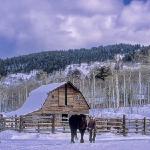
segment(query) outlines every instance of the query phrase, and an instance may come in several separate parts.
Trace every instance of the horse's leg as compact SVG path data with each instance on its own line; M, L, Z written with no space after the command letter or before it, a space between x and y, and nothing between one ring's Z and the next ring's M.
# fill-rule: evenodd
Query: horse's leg
M78 140L77 134L77 130L76 129L75 136L75 140Z
M95 129L94 131L93 129L93 143L95 143L96 133Z
M75 143L74 138L74 134L75 132L73 128L71 131L71 143Z
M80 130L81 137L80 142L80 143L84 143L84 139L83 138L85 130Z
M92 130L90 128L89 133L89 140L91 144L92 142Z
M71 143L73 143L73 131L71 129Z

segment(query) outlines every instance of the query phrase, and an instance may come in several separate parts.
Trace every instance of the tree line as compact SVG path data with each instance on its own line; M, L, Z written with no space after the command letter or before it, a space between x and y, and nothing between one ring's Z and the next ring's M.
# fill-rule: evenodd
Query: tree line
M4 59L0 59L0 76L4 76L11 73L15 73L22 72L27 73L34 69L41 70L42 70L48 73L59 70L63 70L67 67L65 66L72 64L89 63L97 61L103 62L102 61L112 60L116 54L124 54L125 57L124 57L123 61L136 61L137 53L139 53L143 55L147 55L150 48L150 46L142 46L138 44L134 45L128 44L114 44L116 45L101 46L97 47L93 47L89 49L82 48L80 49L70 49L66 51L65 50L61 50L57 51L58 50L52 51L48 51L26 55Z

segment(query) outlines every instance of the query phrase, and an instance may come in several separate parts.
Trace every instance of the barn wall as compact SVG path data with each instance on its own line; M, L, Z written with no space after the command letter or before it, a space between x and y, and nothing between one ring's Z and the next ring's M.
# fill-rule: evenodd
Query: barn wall
M56 113L54 114L61 113L76 113L74 112L83 113L88 113L89 108L84 98L80 92L75 89L69 84L67 84L67 105L65 105L65 85L59 88L54 91L50 92L48 95L48 97L45 102L43 106L40 110L36 112L36 114L39 113Z
M57 106L65 106L65 86L58 88L58 92L59 96L58 94L58 98L59 104L58 102L59 105Z
M68 85L68 90L67 94L68 100L69 105L73 106L73 111L78 112L83 112L85 109L85 111L89 109L87 105L86 101L80 92L74 89L74 87L73 89L71 85Z

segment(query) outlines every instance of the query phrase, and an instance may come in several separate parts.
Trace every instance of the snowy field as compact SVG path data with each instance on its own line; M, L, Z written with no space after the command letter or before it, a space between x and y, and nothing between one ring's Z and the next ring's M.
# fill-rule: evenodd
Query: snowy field
M130 135L126 137L124 137L120 135L114 135L110 133L99 135L97 135L96 139L96 143L89 143L88 138L87 132L84 138L86 143L80 144L77 140L75 144L71 144L70 141L70 134L68 133L45 134L29 133L20 133L13 131L2 131L4 132L0 132L0 150L149 150L150 148L150 136L138 135Z
M127 115L125 116L129 119L143 119L145 117L148 119L150 119L150 104L146 105L137 107L127 107L113 108L97 109L91 109L90 112L91 115L96 117L113 118L122 118L124 114L125 115Z

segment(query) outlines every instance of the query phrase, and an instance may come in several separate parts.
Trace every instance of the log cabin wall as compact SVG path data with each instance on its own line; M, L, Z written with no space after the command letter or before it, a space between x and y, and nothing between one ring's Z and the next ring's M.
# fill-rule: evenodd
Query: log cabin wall
M52 113L55 114L59 114L68 113L66 114L75 113L88 113L89 109L88 104L87 105L86 101L81 93L71 85L70 84L66 84L64 85L49 93L48 92L48 96L45 102L42 107L39 111L35 112L37 114L48 114Z
M89 112L89 107L85 99L81 93L80 91L79 91L70 84L68 83L46 94L48 94L47 100L46 98L45 102L38 111L33 112L28 115L33 115L34 118L34 115L46 115L55 114L55 122L56 126L62 126L63 117L65 116L68 117L73 114L88 114Z
M87 103L86 102L85 98L83 96L79 91L74 89L71 85L68 84L68 88L67 95L68 99L67 97L68 101L68 104L73 107L72 111L75 112L81 113L85 113L88 112L89 108Z

